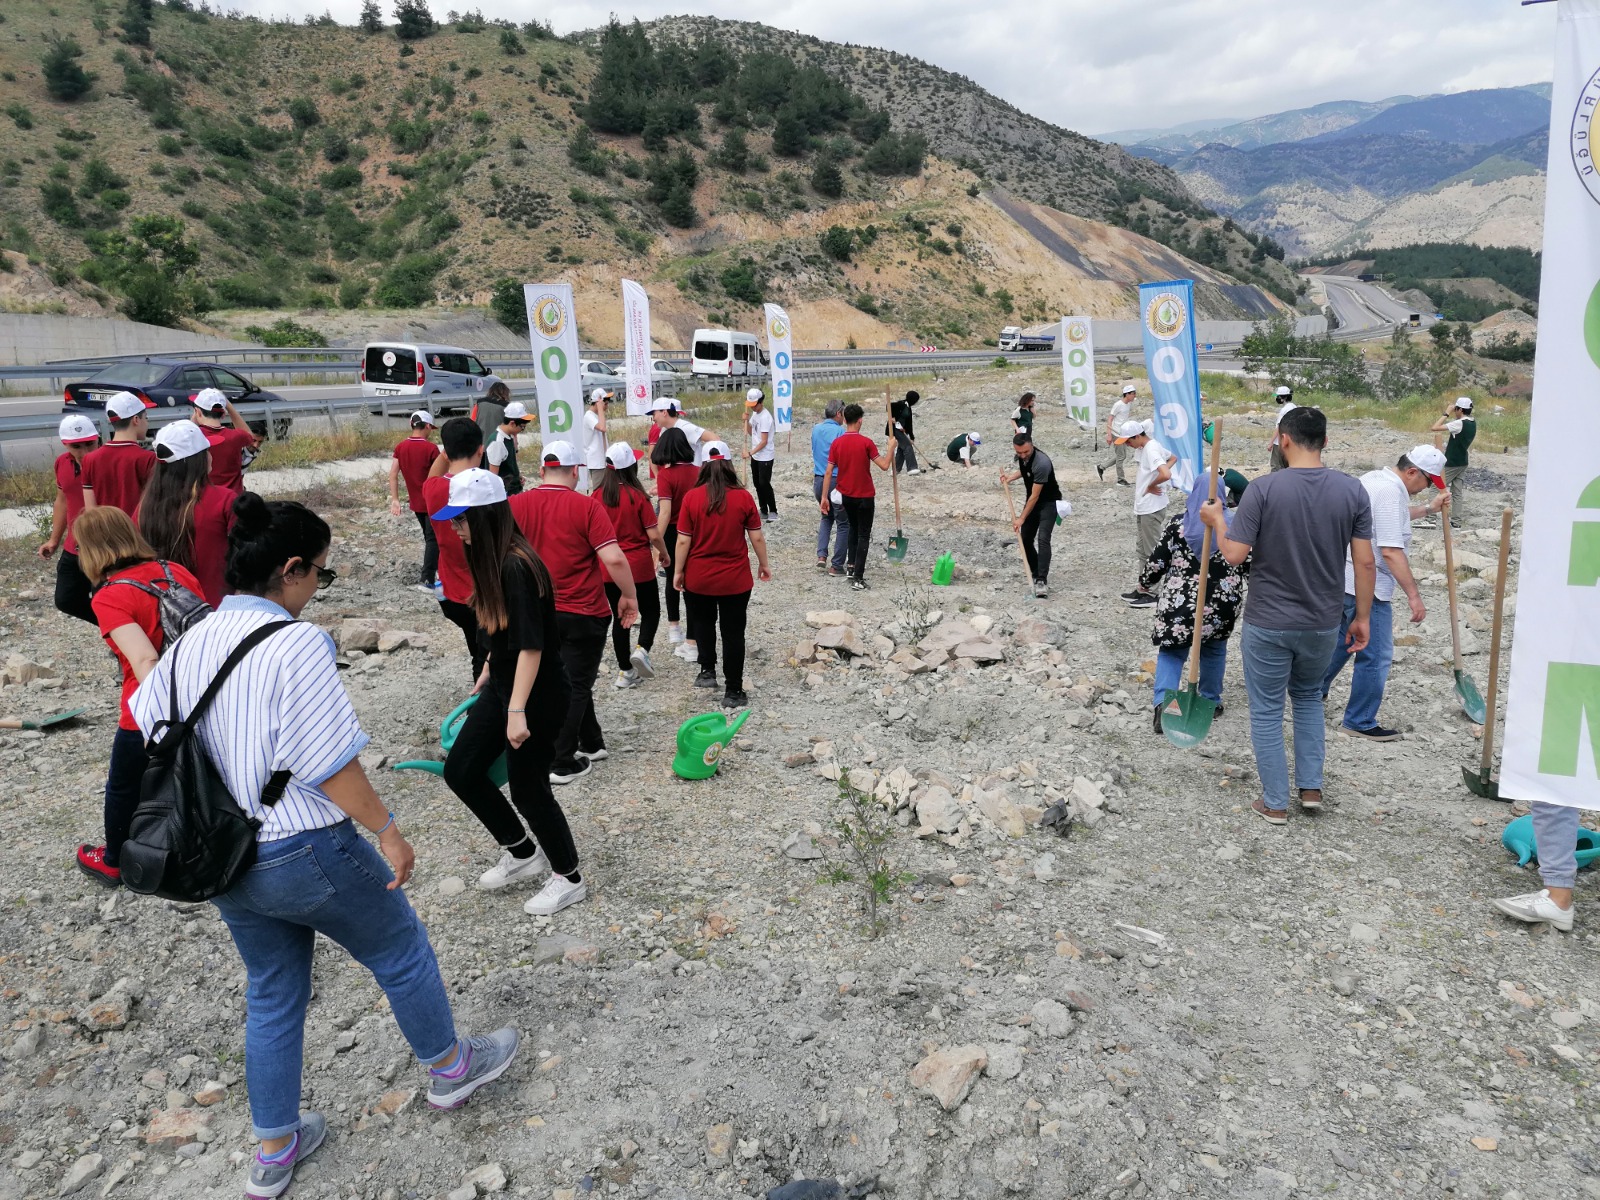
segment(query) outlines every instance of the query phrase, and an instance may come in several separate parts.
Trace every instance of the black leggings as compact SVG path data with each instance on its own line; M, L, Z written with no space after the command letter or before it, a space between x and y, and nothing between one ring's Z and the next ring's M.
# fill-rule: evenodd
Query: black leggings
M414 513L419 523L424 539L424 554L421 572L420 582L431 586L436 582L439 551L432 522L428 514L424 512Z
M764 461L751 459L751 473L758 500L758 505L761 515L776 515L777 511L775 494L772 485L772 478L775 462L771 460Z
M864 580L865 566L870 545L875 511L875 497L856 498L846 496L843 500L843 506L849 522L848 553L848 573L852 579Z
M666 596L665 605L668 622L677 623L680 619L680 594L673 586L676 557L676 546L678 531L676 525L668 525L664 533L665 545L668 559L665 590Z
M79 564L78 555L62 550L57 561L54 595L54 606L64 614L83 620L93 625L98 625L91 603L91 587Z
M490 685L469 710L444 763L444 779L501 847L510 849L526 841L529 831L549 858L553 872L565 875L578 869L578 856L568 821L555 798L549 780L556 735L565 707L555 704L526 714L531 735L519 748L512 749L506 739L507 702ZM501 755L505 754L510 800L489 781L489 770Z
M717 653L716 638L719 624L723 643L725 688L729 692L742 691L746 643L747 612L751 591L728 595L705 595L686 590L684 594L688 612L689 636L696 641L699 665L703 671L715 672Z
M603 733L595 711L593 689L603 657L609 620L604 617L568 613L558 610L556 616L557 626L561 636L560 653L572 691L567 712L556 741L555 751L557 760L565 762L579 752L590 753L604 748Z
M487 658L487 651L479 639L479 627L472 606L444 599L439 602L442 615L460 628L465 638L471 660L472 679L474 687Z
M114 737L104 792L103 816L105 831L105 864L114 868L120 866L120 851L128 836L132 817L139 803L142 778L148 762L143 736L139 730L127 730L119 728Z
M660 597L656 579L653 574L649 579L635 582L639 611L637 627L639 631L638 646L647 651L652 650L661 615ZM611 638L619 670L626 671L631 669L630 631L623 627L617 615L621 592L614 583L608 581L603 585L612 611Z

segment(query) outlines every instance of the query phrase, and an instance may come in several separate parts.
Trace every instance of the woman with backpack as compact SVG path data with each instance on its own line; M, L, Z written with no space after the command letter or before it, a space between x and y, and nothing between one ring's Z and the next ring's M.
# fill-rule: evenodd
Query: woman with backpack
M120 855L140 793L140 784L148 760L144 739L130 712L128 699L157 662L165 644L164 624L190 625L210 610L201 597L201 585L185 566L160 561L125 512L113 506L85 510L73 524L80 566L92 589L91 604L100 632L121 668L122 680L118 727L113 742L104 793L104 845L79 845L76 856L78 868L95 881L113 889L121 884Z
M699 471L695 464L695 450L682 430L674 427L663 429L650 458L656 469L656 490L658 502L657 526L662 532L667 555L666 570L668 583L665 603L668 625L669 644L675 647L674 653L687 661L696 661L697 654L691 638L687 639L680 625L680 599L678 587L673 583L677 537L676 518L689 491L697 486Z
M210 444L196 423L184 419L164 426L154 437L156 462L143 493L137 514L140 533L161 558L187 567L200 582L203 597L215 609L227 592L224 578L235 491L210 485Z
M434 520L448 520L463 543L473 582L472 606L488 655L476 700L458 731L444 765L444 780L503 849L499 862L479 878L480 888L494 890L548 876L542 889L523 906L530 915L549 916L587 897L571 829L553 793L550 778L561 721L570 706L571 684L561 655L554 583L545 565L521 531L506 500L503 482L485 469L475 468L452 476L448 504L433 514ZM490 777L503 759L510 802Z
M261 1143L249 1167L246 1195L273 1198L288 1188L296 1165L320 1147L328 1126L321 1113L301 1112L303 1041L317 932L338 943L375 976L412 1051L429 1067L428 1105L452 1109L507 1069L516 1054L520 1035L509 1027L484 1036L458 1037L445 987L426 933L402 890L414 867L414 852L368 780L357 756L368 743L338 673L334 644L327 633L298 617L317 592L332 585L336 573L327 566L331 535L327 523L300 503L264 500L247 491L236 498L225 573L232 594L163 656L130 700L131 712L148 738L171 721L193 718L193 733L230 796L258 825L253 863L214 900L248 971L245 1064L253 1131ZM142 835L143 813L123 856L130 862ZM241 647L247 651L230 673L221 669ZM196 715L198 701L214 685L209 705ZM359 833L358 825L376 835L377 848Z
M617 615L621 592L608 578L604 585L613 616L611 636L619 672L615 685L618 689L632 688L655 675L650 653L660 621L660 598L656 580L657 559L664 568L670 560L658 524L658 516L638 477L638 457L630 444L619 441L606 449L607 468L602 472L596 494L611 517L618 541L630 567L637 594L639 610L639 645L630 652L630 634Z

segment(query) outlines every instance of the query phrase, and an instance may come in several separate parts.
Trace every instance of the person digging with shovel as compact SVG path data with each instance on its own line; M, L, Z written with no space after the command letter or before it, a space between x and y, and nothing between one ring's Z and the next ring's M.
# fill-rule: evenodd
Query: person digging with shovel
M1014 518L1014 530L1019 534L1036 597L1043 598L1048 595L1048 575L1051 562L1051 540L1057 517L1057 502L1064 498L1056 479L1052 459L1034 446L1030 432L1017 432L1013 439L1018 470L1012 474L1001 470L1001 483L1007 486L1020 478L1024 481L1027 497L1021 515Z

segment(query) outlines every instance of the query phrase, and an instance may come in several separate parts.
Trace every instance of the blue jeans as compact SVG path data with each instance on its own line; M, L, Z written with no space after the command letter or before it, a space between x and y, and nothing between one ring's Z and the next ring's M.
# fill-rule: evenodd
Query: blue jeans
M1243 668L1249 700L1252 742L1265 805L1279 812L1287 808L1289 794L1289 779L1283 730L1283 719L1286 695L1292 705L1295 749L1295 784L1300 789L1322 789L1325 748L1324 708L1321 693L1321 681L1339 630L1268 630L1244 622L1241 643Z
M820 514L816 556L819 560L827 558L830 535L834 543L831 564L836 571L844 568L848 543L849 521L843 505L830 503L830 512L825 515ZM813 487L815 499L821 504L823 476L814 476Z
M1577 872L1576 850L1580 813L1577 808L1535 801L1530 805L1541 879L1546 887L1573 888Z
M321 931L369 969L383 989L402 1032L420 1061L431 1064L451 1051L456 1037L449 1001L426 931L401 890L386 890L393 876L379 852L347 821L260 845L257 862L231 890L214 900L247 968L246 1072L254 1135L260 1139L287 1136L299 1128L304 1023L311 992L311 973L315 934Z
M1198 689L1202 696L1220 703L1225 669L1228 641L1224 638L1201 642ZM1163 650L1158 650L1154 682L1154 707L1161 708L1172 695L1183 687L1188 659L1188 651Z
M1377 718L1393 658L1393 603L1374 599L1371 605L1369 645L1355 654L1350 693L1343 719L1344 726L1353 730L1370 730L1378 726ZM1351 655L1346 646L1348 627L1355 614L1355 597L1346 593L1344 599L1343 618L1321 686L1324 697Z

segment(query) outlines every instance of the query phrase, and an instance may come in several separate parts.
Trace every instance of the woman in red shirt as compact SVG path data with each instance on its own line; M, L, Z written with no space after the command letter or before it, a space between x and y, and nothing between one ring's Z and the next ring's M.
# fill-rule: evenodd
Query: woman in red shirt
M186 566L200 582L202 596L215 609L228 591L224 577L235 494L231 489L211 486L209 442L193 421L181 420L164 426L154 439L156 463L138 508L138 530L160 558Z
M38 549L39 558L47 559L59 549L54 596L55 607L61 612L91 623L96 623L90 601L90 586L79 565L76 540L72 532L73 523L84 508L83 461L100 443L99 432L92 421L84 415L74 414L62 419L57 434L65 450L54 462L54 475L57 486L49 537Z
M109 505L86 510L73 525L81 568L95 590L91 603L101 633L122 669L122 685L118 728L113 743L104 794L104 846L80 845L77 851L77 866L91 878L111 888L120 885L120 850L127 837L147 760L143 737L130 712L127 699L154 666L164 646L158 599L142 589L149 586L164 591L174 583L200 596L202 587L192 573L181 565L162 563L123 510Z
M696 661L697 655L691 636L688 640L680 626L680 609L678 586L673 582L677 541L677 516L687 495L699 482L699 470L695 465L695 450L681 430L666 429L661 434L651 455L651 461L656 470L656 491L658 502L658 528L662 531L667 555L666 565L669 581L665 602L668 624L669 643L675 647L674 653L687 661Z
M716 687L716 638L719 624L724 645L725 708L743 707L749 702L743 684L747 609L753 586L745 537L756 553L761 581L771 580L765 540L755 502L742 486L730 462L731 454L726 444L717 440L708 445L698 484L688 495L677 517L675 586L684 590L691 633L697 644L700 670L695 687Z
M611 634L619 672L615 687L630 688L655 675L649 652L660 621L660 600L656 580L657 558L664 567L670 559L658 527L658 516L638 477L638 457L629 443L617 442L606 449L607 466L601 474L596 494L611 517L619 545L629 564L637 592L639 645L630 652L630 634L617 615L621 592L608 578L604 585L613 616Z

